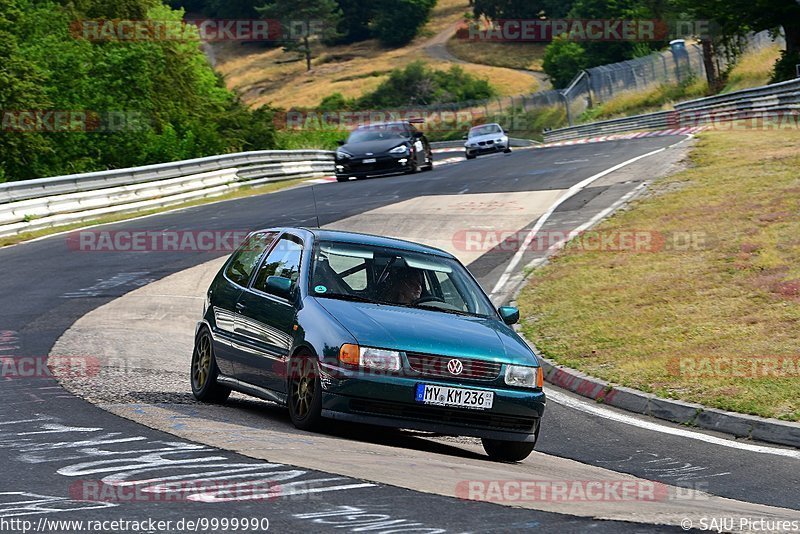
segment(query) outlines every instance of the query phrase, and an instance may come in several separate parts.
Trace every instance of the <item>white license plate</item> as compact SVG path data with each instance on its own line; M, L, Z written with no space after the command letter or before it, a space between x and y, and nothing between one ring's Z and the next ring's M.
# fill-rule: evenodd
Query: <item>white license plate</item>
M369 158L367 159L362 160L363 165L364 164L374 163L378 160L375 158Z
M428 384L417 384L416 393L416 401L421 403L442 406L479 409L492 409L494 393L489 391L448 387Z

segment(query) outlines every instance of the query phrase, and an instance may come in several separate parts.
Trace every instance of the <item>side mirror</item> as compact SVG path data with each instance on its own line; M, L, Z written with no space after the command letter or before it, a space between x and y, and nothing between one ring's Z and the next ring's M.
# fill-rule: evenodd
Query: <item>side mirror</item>
M516 324L519 320L519 311L516 307L506 306L498 309L500 315L502 319L505 324L510 325Z
M268 276L266 282L266 291L277 296L288 299L290 295L293 282L288 278L276 276Z
M338 140L336 141L339 146L342 146L346 144L346 141L344 140Z
M463 134L462 139L466 140L468 139L468 135L464 135Z
M415 132L414 133L414 138L416 139L420 139L424 136L423 132L417 131Z

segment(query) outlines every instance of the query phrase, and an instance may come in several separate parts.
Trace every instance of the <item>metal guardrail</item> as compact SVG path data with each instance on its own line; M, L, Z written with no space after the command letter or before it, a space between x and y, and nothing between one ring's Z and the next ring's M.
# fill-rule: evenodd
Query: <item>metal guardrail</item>
M23 232L95 219L104 215L145 210L223 194L239 187L307 177L312 178L334 174L333 152L317 150L296 150L292 151L258 151L217 156L132 168L55 177L0 184L0 236L14 235Z
M780 113L800 113L800 79L755 88L742 90L726 94L698 99L677 104L674 111L665 111L597 122L544 132L545 143L587 137L602 136L615 133L702 126L714 123L731 121Z
M62 176L6 183L0 184L0 204L48 195L72 193L122 185L160 180L231 168L237 168L242 170L262 164L290 162L317 161L328 162L333 165L333 152L317 150L297 150L293 151L257 151L215 156L139 167Z

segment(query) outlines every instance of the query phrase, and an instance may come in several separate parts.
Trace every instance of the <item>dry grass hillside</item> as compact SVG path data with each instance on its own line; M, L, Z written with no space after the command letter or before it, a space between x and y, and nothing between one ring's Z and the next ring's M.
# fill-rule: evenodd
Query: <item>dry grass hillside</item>
M425 49L443 32L448 38L469 7L467 0L439 0L427 25L410 45L399 49L385 49L373 40L347 45L331 47L320 46L316 53L312 71L306 72L303 61L288 62L294 55L284 53L280 48L267 49L228 43L215 48L216 69L225 76L228 87L239 92L248 104L258 106L270 103L282 107L317 105L323 97L338 91L347 97L359 96L377 87L391 69L404 66L417 59L423 59L435 68L446 69L455 64L460 64L467 72L488 79L501 95L520 95L538 90L538 82L530 75L507 68L462 63L457 60L433 59Z

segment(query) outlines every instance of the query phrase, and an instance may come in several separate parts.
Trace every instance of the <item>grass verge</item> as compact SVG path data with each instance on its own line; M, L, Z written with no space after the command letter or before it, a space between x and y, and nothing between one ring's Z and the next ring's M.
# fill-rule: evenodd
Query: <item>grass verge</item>
M280 190L299 185L309 178L291 180L271 183L258 186L245 186L225 194L208 198L194 200L174 205L134 212L115 214L82 222L38 230L0 238L0 248L54 234L102 224L107 224L160 213L227 200L272 193Z
M621 117L673 109L673 103L708 96L708 86L706 81L698 78L693 78L688 83L655 85L642 90L622 92L605 102L599 103L582 114L578 121L580 123L611 119Z
M777 44L760 50L744 54L737 64L730 72L726 86L721 92L726 93L739 90L767 85L770 81L772 69L780 57L781 49Z
M519 297L523 332L549 359L617 384L722 409L794 421L800 420L800 234L800 132L796 131L714 132L703 134L691 158L694 167L656 183L649 196L595 228L603 236L619 231L658 232L667 245L654 252L604 252L571 245L543 268L536 271Z

